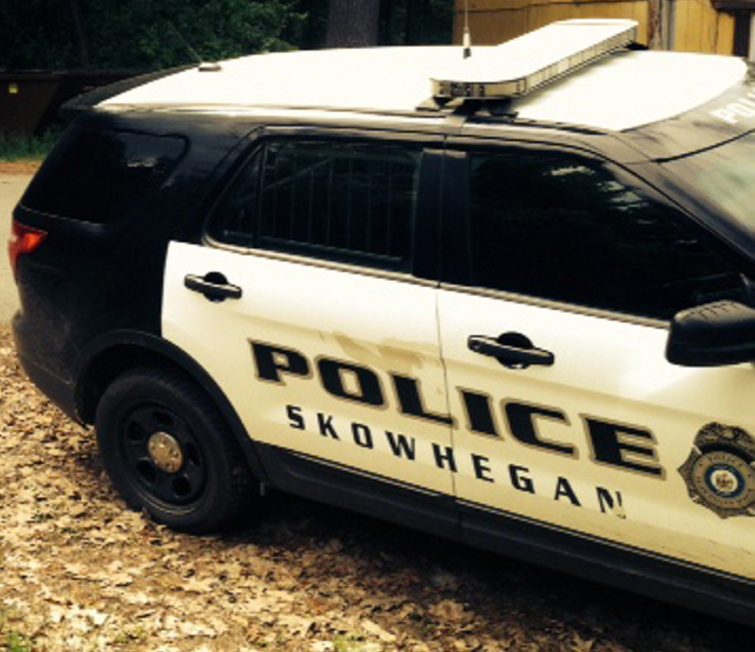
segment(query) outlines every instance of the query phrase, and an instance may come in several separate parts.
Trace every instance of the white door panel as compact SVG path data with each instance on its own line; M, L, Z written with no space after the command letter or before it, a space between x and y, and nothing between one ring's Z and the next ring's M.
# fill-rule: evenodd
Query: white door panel
M328 267L300 263L278 255L247 255L223 249L172 242L169 249L163 303L163 336L190 354L214 378L234 406L252 439L448 494L453 494L451 474L436 462L434 443L441 453L450 445L450 427L441 420L413 416L409 398L419 397L423 414L445 414L447 407L436 320L436 287ZM183 286L186 274L202 275L217 271L243 290L241 299L213 302ZM257 354L271 365L278 380L264 379ZM403 410L397 392L395 375L405 379ZM363 401L366 380L380 400ZM348 364L360 368L359 373L349 370Z
M752 518L742 515L723 518L710 509L691 500L686 483L679 470L690 455L696 435L707 424L718 423L755 432L755 371L751 365L714 368L686 368L668 364L664 355L667 333L665 329L445 289L438 295L442 346L447 369L451 413L457 418L453 437L458 465L456 488L460 499L637 547L751 578L755 577L755 541ZM534 366L524 369L507 369L495 359L468 350L468 335L498 336L506 332L519 332L556 357L553 366ZM472 401L478 407L475 423L469 415Z

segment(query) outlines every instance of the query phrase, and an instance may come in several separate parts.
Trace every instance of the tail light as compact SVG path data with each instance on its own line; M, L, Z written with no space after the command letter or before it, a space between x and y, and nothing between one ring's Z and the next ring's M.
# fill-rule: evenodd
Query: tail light
M21 255L29 254L38 249L47 236L45 231L40 230L25 226L14 220L12 226L12 231L8 241L8 251L11 268L16 279L17 275L18 262Z

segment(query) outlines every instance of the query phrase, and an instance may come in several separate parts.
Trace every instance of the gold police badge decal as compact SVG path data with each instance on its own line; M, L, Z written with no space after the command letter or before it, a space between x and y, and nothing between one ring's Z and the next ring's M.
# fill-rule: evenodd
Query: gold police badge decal
M695 502L711 510L721 518L726 518L741 515L755 516L755 439L746 431L741 428L717 423L710 423L701 428L696 437L690 455L678 471L686 483L690 497Z

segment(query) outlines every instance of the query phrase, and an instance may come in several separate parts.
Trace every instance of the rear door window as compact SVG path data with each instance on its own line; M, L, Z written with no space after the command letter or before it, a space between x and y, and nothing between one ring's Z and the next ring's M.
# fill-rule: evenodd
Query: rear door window
M256 151L239 174L215 212L209 227L210 235L221 242L247 247L254 247L391 270L406 270L409 266L421 150L417 146L386 143L331 142L285 140L268 142Z
M22 205L29 210L72 219L101 224L113 222L127 215L150 196L163 182L185 151L186 145L182 138L173 136L159 136L128 131L77 129L65 134L32 183L22 200Z

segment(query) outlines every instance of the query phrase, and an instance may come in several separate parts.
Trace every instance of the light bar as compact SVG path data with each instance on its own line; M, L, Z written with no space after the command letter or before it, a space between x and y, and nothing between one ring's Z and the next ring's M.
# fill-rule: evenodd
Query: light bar
M442 78L432 78L433 96L437 98L502 99L522 96L547 83L617 49L625 47L636 40L638 22L633 20L615 19L575 19L555 22L492 48L477 48L468 59L460 59L457 67Z

